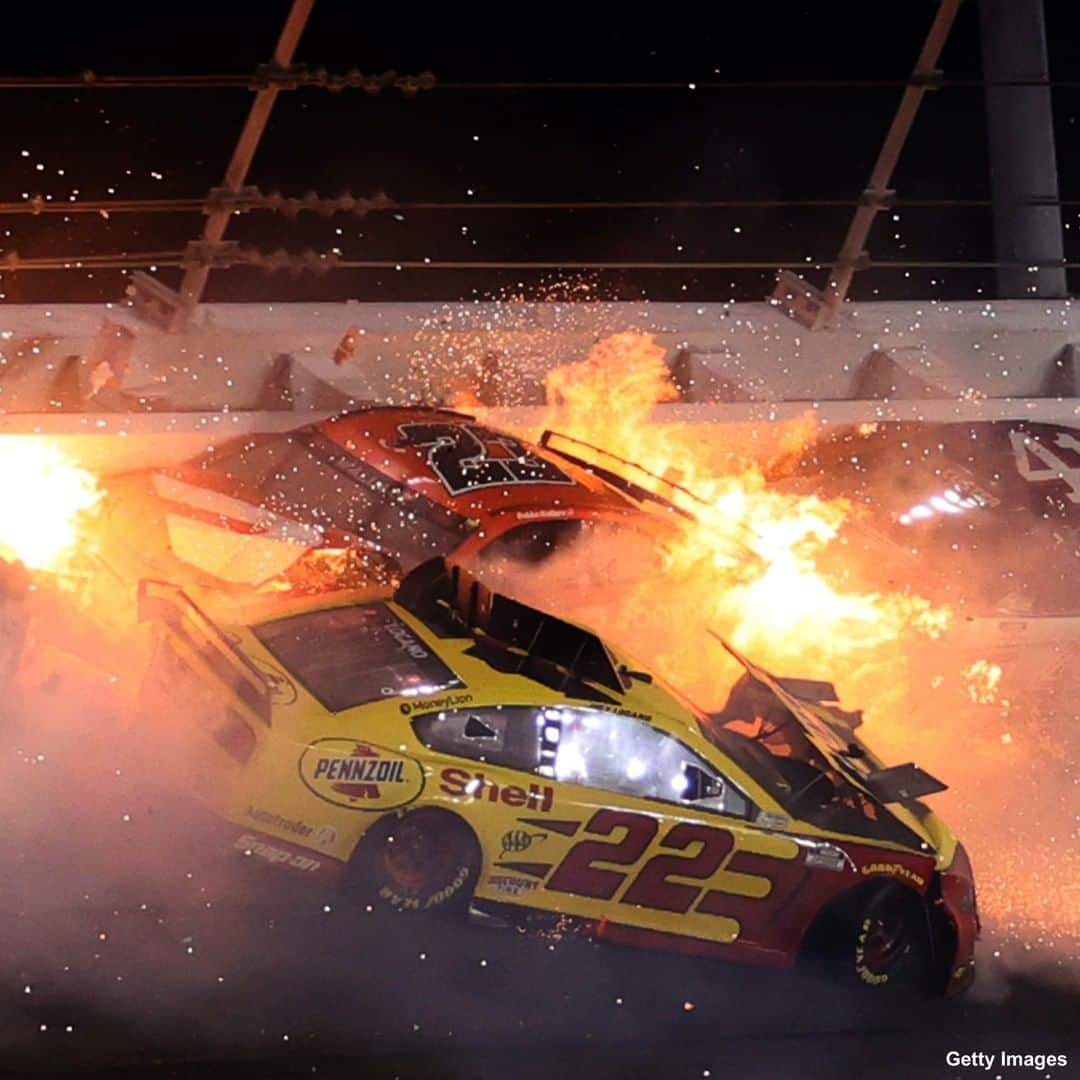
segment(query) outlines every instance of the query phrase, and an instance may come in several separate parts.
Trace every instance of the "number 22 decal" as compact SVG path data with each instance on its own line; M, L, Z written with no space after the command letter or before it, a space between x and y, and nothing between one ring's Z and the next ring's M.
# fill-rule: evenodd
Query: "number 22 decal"
M674 826L661 841L662 848L684 850L696 844L701 847L695 856L657 855L648 861L626 890L621 902L679 913L687 912L701 892L701 886L669 881L668 874L699 881L707 880L718 870L733 847L734 839L730 832L698 824L682 823Z
M790 895L804 879L804 872L784 873L798 849L793 846L792 856L763 856L743 851L732 853L735 837L728 829L686 822L676 824L659 840L662 849L683 852L696 848L692 855L656 854L633 876L618 903L683 914L693 909L702 914L736 918L745 930L756 916L768 916L760 901L769 898L777 902ZM623 834L614 841L584 840L573 846L553 872L545 887L550 890L596 899L610 900L633 872L610 868L633 865L640 859L660 831L657 819L637 813L605 809L597 811L583 829L594 836L611 836L620 830ZM757 881L756 895L736 896L719 889L705 890L703 885L726 864L725 869ZM752 872L776 863L778 874L763 875ZM784 886L778 895L774 888L782 878Z
M547 889L598 899L611 899L627 876L624 872L597 868L593 864L596 859L610 864L627 865L635 863L643 854L658 832L658 822L652 818L633 813L610 810L598 810L585 827L585 831L597 835L610 835L617 829L626 830L623 838L615 844L598 841L586 841L576 844L568 853L547 882Z

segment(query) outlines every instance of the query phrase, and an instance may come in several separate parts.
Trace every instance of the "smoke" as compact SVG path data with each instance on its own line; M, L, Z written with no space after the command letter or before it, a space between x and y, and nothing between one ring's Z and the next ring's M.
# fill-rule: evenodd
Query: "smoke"
M475 1076L504 1071L512 1059L516 1076L545 1076L589 1047L596 1072L625 1075L637 1061L664 1059L679 1076L739 1067L744 1075L835 1075L838 1068L866 1069L852 1037L895 1047L898 1022L893 1005L804 978L560 939L376 916L345 896L241 859L223 859L221 830L191 800L189 765L164 719L133 714L127 685L102 674L111 666L128 675L136 664L110 640L90 664L67 665L59 678L31 665L7 697L0 732L0 846L8 872L0 899L6 980L0 992L0 1053L10 1066L125 1064L137 1070L161 1061L252 1061L264 1076L270 1064L319 1062L322 1076L344 1061L375 1074ZM963 1011L940 1002L908 1009L902 1023L910 1030L1002 1031L1022 1012L1036 1031L1074 1015L1075 1004L1053 952L1037 945L1016 958L1001 949L996 922L983 957L983 1001ZM619 547L606 535L593 559L584 546L521 578L521 584L574 570L570 554L603 581L609 572L642 573L649 545ZM820 1069L803 1067L807 1039L826 1049ZM51 601L38 617L64 619ZM634 639L642 626L627 623L618 634ZM72 624L50 630L78 638Z
M1075 675L1060 664L1061 651L1052 645L1011 650L999 659L1003 673L993 701L974 702L964 675L964 656L928 650L912 657L913 678L904 719L870 726L871 739L891 760L913 760L950 784L950 790L934 798L934 805L971 852L988 941L1006 965L1030 971L1037 956L1050 956L1052 968L1076 975L1080 949L1080 854L1076 841L1076 764L1079 744L1076 721Z
M788 1033L881 1022L843 991L823 990L835 1014L823 1013L821 997L777 976L642 954L555 937L539 938L375 915L340 894L324 892L265 867L217 858L221 837L176 785L187 770L160 729L141 729L116 690L79 675L22 685L17 699L9 696L0 741L0 804L6 824L0 844L8 871L2 898L5 983L0 991L0 1056L9 1067L124 1065L136 1070L184 1060L279 1063L359 1057L364 1063L394 1062L390 1075L470 1075L502 1054L524 1055L519 1075L547 1075L550 1063L585 1039L618 1071L640 1054L660 1053L688 1038L714 1061L716 1028L754 1038L775 1030L779 992Z
M643 1060L664 1060L688 1075L721 1075L726 1061L748 1076L866 1074L852 1035L870 1036L890 1053L913 1032L997 1033L1021 1022L1039 1034L1075 1021L1077 963L1076 726L1075 658L1049 647L984 658L1003 667L997 690L975 703L964 672L971 660L922 635L887 634L885 650L848 649L841 658L802 625L778 643L769 663L801 660L781 673L836 679L848 705L866 708L865 735L888 762L914 760L952 786L933 803L972 852L985 928L976 1005L917 1007L898 1020L893 1007L804 979L563 940L381 918L342 896L237 858L224 858L221 827L191 799L192 758L166 718L140 716L131 707L140 641L120 635L89 640L89 627L44 586L34 600L46 637L78 645L82 660L65 659L61 676L41 649L3 705L0 727L0 845L8 872L0 895L7 980L0 992L0 1051L5 1062L136 1063L189 1058L324 1059L342 1055L409 1063L401 1074L476 1075L478 1071L549 1075L559 1060L580 1068L580 1046L593 1047L598 1070L624 1074ZM598 526L538 565L496 559L482 568L494 585L593 627L708 705L721 702L738 670L706 630L739 631L732 611L714 603L716 580L702 561L668 562L652 535ZM685 427L664 436L697 451L707 476L741 475L775 443L774 429L732 445ZM850 546L829 563L847 586L879 595L920 589L920 577L864 552L853 567ZM806 1060L807 1038L828 1049L819 1063ZM788 1039L773 1057L761 1048Z

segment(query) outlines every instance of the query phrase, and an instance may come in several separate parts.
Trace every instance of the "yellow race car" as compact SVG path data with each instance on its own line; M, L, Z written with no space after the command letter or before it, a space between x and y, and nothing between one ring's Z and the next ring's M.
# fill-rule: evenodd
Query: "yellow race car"
M153 654L139 700L144 718L175 736L190 788L229 826L228 844L238 852L313 878L333 878L360 899L407 914L448 913L523 926L551 920L615 941L781 967L809 959L874 987L907 982L954 993L971 983L978 922L971 868L963 848L919 798L943 786L911 765L885 769L854 733L859 717L840 709L830 684L776 678L733 651L745 670L719 714L702 712L586 630L499 595L439 558L416 568L392 597L361 592L269 597L217 623L176 586L146 581L140 585L140 614L152 626Z

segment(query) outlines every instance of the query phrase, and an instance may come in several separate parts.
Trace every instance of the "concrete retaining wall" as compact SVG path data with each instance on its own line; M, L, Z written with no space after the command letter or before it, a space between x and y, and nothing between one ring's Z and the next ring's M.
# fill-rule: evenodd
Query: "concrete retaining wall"
M0 306L0 410L48 412L51 388L67 363L68 379L88 394L102 359L127 354L124 389L136 396L165 398L177 408L252 407L277 356L293 355L310 371L356 397L395 401L438 396L476 378L477 367L502 367L498 391L506 404L540 404L544 373L553 366L583 357L596 339L632 327L654 334L672 358L685 350L695 371L692 395L704 400L808 401L850 398L860 366L872 351L882 351L948 396L1028 397L1042 395L1053 358L1065 346L1080 342L1080 303L1032 300L985 303L882 303L847 306L833 329L810 332L769 304L545 304L499 303L448 305L346 303L342 304L210 305L200 311L196 328L172 336L143 323L124 305Z
M354 398L397 403L446 401L455 391L483 388L501 422L532 428L543 419L543 375L556 365L583 358L598 339L632 327L655 335L684 377L689 370L688 403L658 407L658 420L760 425L813 412L823 423L895 418L950 419L1028 418L1080 424L1080 389L1070 346L1080 342L1080 303L1035 300L987 303L883 303L848 306L833 329L810 332L769 304L359 304L212 305L200 310L196 328L171 335L142 322L124 305L0 306L0 433L47 434L69 444L88 463L111 470L179 460L236 434L287 429L329 414ZM874 353L874 376L868 380L868 358Z

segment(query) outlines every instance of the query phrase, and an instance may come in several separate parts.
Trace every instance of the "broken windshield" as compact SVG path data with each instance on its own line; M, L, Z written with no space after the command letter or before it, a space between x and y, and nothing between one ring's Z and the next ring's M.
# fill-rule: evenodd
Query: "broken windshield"
M826 829L895 842L918 847L920 841L879 802L856 786L846 774L829 761L808 737L796 716L770 690L746 675L734 687L725 706L720 712L699 714L699 723L704 736L764 788L788 814Z

